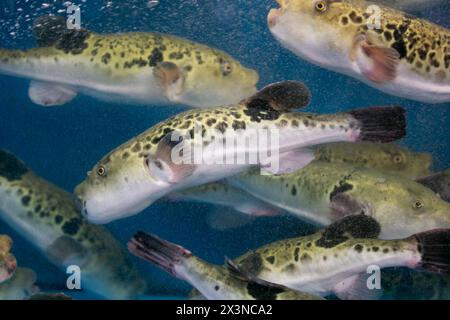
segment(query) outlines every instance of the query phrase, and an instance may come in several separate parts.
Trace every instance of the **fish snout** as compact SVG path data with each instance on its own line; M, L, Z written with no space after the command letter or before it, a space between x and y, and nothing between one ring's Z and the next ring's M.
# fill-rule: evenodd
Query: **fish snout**
M88 213L86 207L86 201L84 198L85 191L84 184L82 183L75 188L74 192L75 196L74 198L74 202L79 212L86 218L88 215Z

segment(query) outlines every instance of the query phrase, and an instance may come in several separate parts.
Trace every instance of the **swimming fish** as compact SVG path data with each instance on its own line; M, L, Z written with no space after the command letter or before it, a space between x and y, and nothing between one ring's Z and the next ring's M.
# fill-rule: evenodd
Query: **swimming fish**
M14 229L40 251L54 264L65 271L68 266L75 265L79 266L81 271L81 284L83 288L109 299L132 299L145 291L145 283L130 259L126 251L116 239L103 227L92 225L84 220L75 202L69 194L37 176L12 154L0 149L0 218Z
M386 174L378 171L337 163L327 163L315 162L293 173L281 175L261 175L256 172L250 172L228 179L229 183L272 205L283 209L307 221L320 226L326 226L348 215L364 213L376 219L381 224L381 238L390 239L409 236L415 233L421 232L436 228L450 228L450 204L444 201L431 190L412 180L395 175Z
M380 226L373 218L363 215L357 215L344 218L313 235L278 241L249 252L233 261L244 272L257 278L293 289L316 295L325 296L333 294L342 299L378 299L382 290L369 290L367 283L370 275L366 272L370 266L377 266L381 269L389 267L405 267L429 272L446 274L450 273L450 229L439 229L417 234L405 239L397 240L377 240L380 230Z
M450 168L445 171L429 175L416 180L421 184L429 188L439 195L444 201L450 202Z
M315 160L324 162L349 164L361 167L378 170L387 173L398 175L411 179L417 179L431 174L432 158L431 154L427 153L423 153L413 152L397 144L358 143L337 143L322 145L314 149Z
M98 162L88 174L86 180L77 187L75 192L84 207L83 211L88 220L94 223L106 223L138 213L155 201L173 192L215 181L240 173L255 165L266 167L271 164L279 163L279 169L274 165L264 169L275 171L291 170L290 165L301 166L312 160L310 156L294 150L324 143L342 141L363 141L390 142L405 137L405 111L400 107L377 107L357 110L331 115L322 115L294 112L290 110L306 106L310 100L309 90L301 83L289 81L269 85L252 97L238 105L187 111L160 123L115 149Z
M5 235L0 235L0 284L6 281L11 278L14 274L16 270L17 266L17 262L15 257L10 253L12 246L13 242L12 242L11 238Z
M0 300L22 300L28 298L39 291L39 288L35 285L36 279L36 274L33 270L26 268L22 268L18 267L13 277L4 283L0 284Z
M319 66L353 77L388 94L427 103L444 103L450 101L450 31L445 28L390 8L361 0L276 0L281 8L271 10L268 16L268 22L270 30L276 39L285 47L304 59Z
M65 19L57 16L46 16L38 19L34 24L34 31L39 47L23 51L0 49L0 73L32 79L29 89L29 96L34 103L44 106L55 106L62 105L72 100L80 93L111 102L156 105L178 104L195 107L202 107L235 103L254 94L258 80L257 72L244 67L240 63L224 52L174 36L154 33L137 33L99 34L86 30L67 29Z
M315 162L343 163L364 168L371 168L386 173L398 175L411 179L421 178L431 173L432 156L428 153L416 153L396 144L360 143L353 143L342 142L322 145L313 148L312 152ZM249 217L273 216L282 214L284 210L255 197L243 190L232 186L226 181L221 181L182 190L168 196L172 200L204 203L228 207ZM212 217L215 227L226 228L240 226L251 221L242 219L244 217L229 216L230 212L222 208ZM230 220L236 223L229 223Z
M319 297L293 290L258 279L248 279L245 274L238 267L228 260L226 267L211 264L195 256L188 250L180 246L161 239L153 235L147 234L139 231L129 243L128 247L131 253L153 264L172 275L189 283L201 293L207 300L322 300Z

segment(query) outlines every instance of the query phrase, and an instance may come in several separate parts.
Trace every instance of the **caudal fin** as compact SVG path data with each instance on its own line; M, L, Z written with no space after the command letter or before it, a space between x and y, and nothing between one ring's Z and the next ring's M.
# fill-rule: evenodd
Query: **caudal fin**
M186 249L180 246L161 239L154 235L143 233L145 232L139 231L128 244L128 250L133 254L155 265L176 277L178 276L175 270L175 266L181 264L185 258L192 257L192 253Z
M359 124L360 134L358 138L359 141L365 141L386 143L398 140L406 136L406 120L405 111L402 107L394 106L388 106L384 107L374 107L355 110L348 112L351 115L357 120Z
M419 266L423 270L436 273L450 274L450 229L439 229L413 235L413 237L417 242L418 250L421 255L421 260Z

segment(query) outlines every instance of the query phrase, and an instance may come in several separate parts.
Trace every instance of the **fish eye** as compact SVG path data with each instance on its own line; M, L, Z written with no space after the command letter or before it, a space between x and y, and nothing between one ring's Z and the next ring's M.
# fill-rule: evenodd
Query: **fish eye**
M393 160L395 164L399 164L403 162L403 159L401 155L395 155L393 158Z
M416 200L414 203L414 208L416 209L420 209L424 207L424 203L420 200Z
M231 63L230 63L227 61L223 61L221 64L221 71L224 76L225 76L229 75L232 71L232 67Z
M316 11L321 12L325 12L328 8L327 2L325 1L318 1L317 3L316 1L315 7Z
M106 172L106 170L104 166L99 166L97 169L97 175L102 177L105 176Z

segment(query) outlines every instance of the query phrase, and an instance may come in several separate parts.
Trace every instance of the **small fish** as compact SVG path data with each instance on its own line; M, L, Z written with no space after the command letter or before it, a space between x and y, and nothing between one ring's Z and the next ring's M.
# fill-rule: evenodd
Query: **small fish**
M188 250L180 246L161 239L153 235L150 235L139 231L129 243L128 247L131 253L153 264L174 276L188 282L202 294L207 300L322 300L319 297L296 291L255 278L250 279L232 262L227 260L227 267L211 264L195 256Z
M0 235L0 284L6 281L11 278L14 274L17 268L17 262L15 257L10 253L13 243L11 238L5 235Z
M35 285L36 279L36 274L33 270L26 268L17 268L17 270L12 278L5 282L0 285L0 300L23 300L39 292L39 288Z
M84 220L75 201L69 194L37 176L12 154L0 149L0 218L32 244L54 264L65 271L68 266L75 265L80 267L82 275L82 284L83 288L109 299L131 299L144 292L145 284L122 245L103 227L92 225Z
M370 275L367 271L369 267L374 265L380 268L397 267L402 267L436 273L450 274L450 229L439 229L417 234L405 239L395 240L377 240L380 230L380 226L373 218L363 215L357 215L344 218L325 229L313 235L278 241L264 246L248 253L234 260L235 264L247 274L266 281L316 295L325 296L333 294L342 299L378 299L383 292L379 290L368 290L367 281Z
M410 151L406 148L396 144L358 143L347 143L343 142L323 145L314 149L315 160L324 162L349 164L366 168L373 169L386 173L398 175L414 180L431 174L432 158L431 154L427 153L418 153Z
M84 213L89 221L96 223L106 223L138 213L157 200L180 190L220 180L245 171L254 165L265 165L259 157L262 152L279 160L280 166L279 171L291 170L290 165L302 166L312 160L302 152L296 152L297 149L325 143L343 141L356 142L361 141L392 142L405 136L405 110L400 107L376 107L329 115L323 115L293 112L293 109L306 106L310 100L309 90L302 83L288 81L270 85L239 105L187 111L158 124L112 151L97 163L92 170L88 172L86 180L76 188L75 193L83 204ZM229 148L228 138L233 141L258 141L258 134L263 130L271 135L276 132L275 143L261 147L249 143L241 148L235 148L233 142ZM256 158L259 162L248 164L246 160L241 164L219 164L213 160L217 150L236 159ZM194 145L193 150L200 149L200 164L191 158L193 152L176 152L180 146ZM182 158L181 164L173 160L174 153ZM173 140L180 141L180 136L182 141L175 145ZM196 135L197 127L201 129ZM227 143L223 143L225 135Z
M272 9L267 17L270 30L276 39L285 47L304 59L319 66L353 77L388 94L427 103L444 103L450 101L450 31L445 28L382 5L373 8L373 3L360 0L275 0L280 4L280 9Z
M416 180L421 184L429 188L439 195L444 201L450 202L450 169L446 169L448 170L442 172L433 174Z
M436 228L450 228L450 204L442 200L432 191L424 186L409 179L396 175L390 175L378 171L337 163L313 162L308 166L293 173L281 175L261 175L253 171L228 179L229 183L272 205L285 210L305 220L321 226L327 226L345 216L363 213L375 218L381 225L381 238L388 239L410 236L415 233L421 232Z
M237 103L255 93L258 76L256 71L245 68L240 63L224 52L174 36L154 33L138 33L98 34L84 29L78 30L67 30L65 18L52 16L43 16L36 21L33 28L39 47L23 51L0 49L0 73L32 79L28 94L34 103L44 106L58 106L70 102L80 93L111 102L156 105L180 104L185 106L200 107Z

